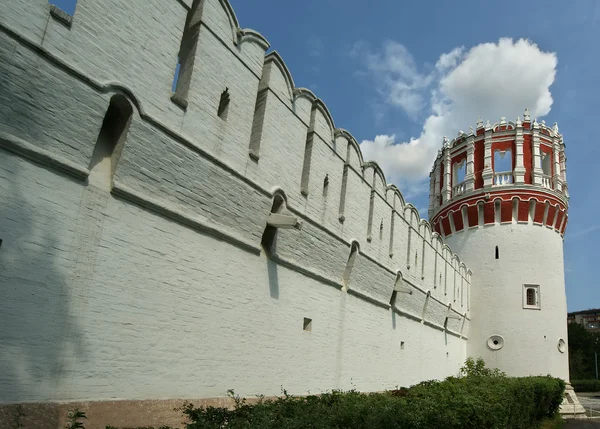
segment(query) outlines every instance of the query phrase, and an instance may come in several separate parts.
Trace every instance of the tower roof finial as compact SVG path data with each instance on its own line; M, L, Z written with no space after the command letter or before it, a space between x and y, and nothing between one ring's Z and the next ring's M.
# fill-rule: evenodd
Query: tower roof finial
M524 118L522 119L526 122L529 122L531 119L530 115L529 110L530 109L526 108L524 114Z

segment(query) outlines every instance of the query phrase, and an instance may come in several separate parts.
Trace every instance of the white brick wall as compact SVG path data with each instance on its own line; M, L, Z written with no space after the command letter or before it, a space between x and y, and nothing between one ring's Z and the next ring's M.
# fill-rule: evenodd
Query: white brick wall
M0 402L122 398L135 399L223 396L230 387L242 395L280 393L280 385L296 394L334 389L378 390L456 374L465 357L469 321L449 319L447 333L443 329L452 292L445 297L440 286L433 288L434 252L430 248L431 238L416 213L404 208L371 167L361 168L359 155L351 148L344 222L338 220L342 175L347 153L347 136L334 139L333 125L319 106L314 117L314 140L308 196L299 193L310 112L319 104L309 92L290 93L284 77L285 65L271 63L263 76L264 43L252 36L235 45L237 21L221 0L206 0L187 111L170 101L170 87L187 9L179 2L113 1L80 0L70 30L49 16L46 2L5 4L0 33L0 204L0 283L5 294L1 301ZM110 194L80 180L86 173L110 96L123 90L136 106ZM260 252L260 241L271 206L271 193L279 187L286 193L288 209L303 222L303 230L279 230L274 261ZM269 87L259 161L248 156L254 107L260 80ZM348 293L340 290L352 239L361 244L352 272ZM227 86L232 97L227 122L217 117L218 97ZM413 294L398 293L394 309L389 306L398 270ZM371 188L375 189L371 243L366 242ZM389 254L392 208L396 209L392 258ZM311 333L302 331L303 316L314 319ZM438 273L443 272L442 247L438 247ZM322 194L325 175L330 176L327 199ZM453 302L453 306L463 317L467 309ZM40 35L44 15L49 25ZM423 234L426 238L423 276ZM427 290L432 294L424 312Z

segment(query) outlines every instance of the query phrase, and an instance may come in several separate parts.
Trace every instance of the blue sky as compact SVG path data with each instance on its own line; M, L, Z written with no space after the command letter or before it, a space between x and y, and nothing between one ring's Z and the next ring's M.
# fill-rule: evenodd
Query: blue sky
M431 151L435 152L442 142L428 142L440 135L454 136L459 131L475 127L478 115L493 122L504 116L513 120L527 107L548 123L558 122L567 146L567 177L570 193L569 224L564 242L568 309L572 311L600 306L600 288L596 286L594 260L599 257L595 242L600 240L600 221L591 217L600 204L587 180L593 177L600 150L593 130L600 117L600 86L597 81L600 58L600 4L595 0L504 1L500 2L462 1L405 2L377 0L369 4L356 0L305 0L298 2L275 0L230 0L241 26L259 31L283 57L291 71L296 85L310 88L327 103L337 126L348 129L358 140L378 143L363 143L363 151L380 161L387 176L399 185L410 201L425 214L428 203L428 184L424 180L429 170ZM400 156L406 161L389 161Z
M595 242L600 240L600 221L591 217L600 204L591 186L586 183L593 175L600 150L593 131L600 114L600 88L596 78L600 64L600 3L595 0L549 0L486 2L479 0L412 2L376 0L368 4L357 0L230 0L242 28L252 28L265 36L286 61L297 86L308 87L328 105L337 126L348 129L362 145L365 157L379 161L390 182L397 183L407 198L425 215L428 202L428 173L432 158L440 145L443 134L451 137L475 124L479 115L493 123L504 116L513 121L528 107L535 116L551 124L557 121L567 146L567 176L570 194L569 223L564 243L568 307L571 311L600 306L600 291L595 282L594 260L598 255ZM72 13L74 0L52 0L61 8Z

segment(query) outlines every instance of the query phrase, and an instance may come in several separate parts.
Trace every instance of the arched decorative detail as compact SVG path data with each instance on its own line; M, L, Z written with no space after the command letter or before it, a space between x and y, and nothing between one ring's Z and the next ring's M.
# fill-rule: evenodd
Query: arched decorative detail
M385 199L385 191L387 187L387 182L386 184L385 176L379 165L374 161L368 161L363 163L363 171L365 171L370 168L372 168L374 172L374 175L379 175L381 182L384 188L379 190L384 194L382 195ZM375 179L373 182L369 184L374 188L375 183Z
M233 9L228 0L219 0L220 3L227 16L231 27L232 37L232 41L236 46L239 42L240 33L241 29L237 17ZM206 1L204 0L194 0L197 1Z
M306 88L294 88L293 93L293 99L294 103L297 99L301 98L305 98L311 102L311 104L314 103L317 98L314 93L310 90Z
M408 211L414 214L415 216L414 218L416 222L416 225L418 225L421 219L418 211L411 203L407 203L404 208L405 216L407 211ZM410 222L411 222L412 225L412 219Z
M389 197L387 200L392 202L392 206L395 211L403 215L404 209L406 203L404 198L401 192L397 187L397 186L393 184L389 184L386 188L386 192L391 192L393 195L391 199ZM395 203L398 202L398 204Z
M109 94L111 93L116 94L120 94L126 97L133 106L140 116L146 115L142 107L141 102L138 97L134 94L132 90L124 84L120 82L116 81L109 81L102 84L101 92Z
M439 252L442 250L443 242L442 238L438 232L434 231L431 236L431 244L433 245L437 252Z
M284 61L280 55L277 51L273 51L265 56L265 66L270 63L274 63L279 69L286 80L286 84L288 88L290 102L294 100L294 90L295 86L294 83L293 78L287 66Z
M420 232L423 236L423 237L426 241L431 242L432 230L431 226L427 220L421 219L419 223L419 228Z
M324 102L321 99L317 98L313 101L313 108L317 108L323 114L327 121L330 129L330 135L329 137L332 142L334 140L335 130L336 129L334 123L332 116Z
M252 29L239 29L237 34L238 44L240 45L246 42L250 42L258 44L262 49L266 51L270 47L270 43L268 41L263 35L256 31Z

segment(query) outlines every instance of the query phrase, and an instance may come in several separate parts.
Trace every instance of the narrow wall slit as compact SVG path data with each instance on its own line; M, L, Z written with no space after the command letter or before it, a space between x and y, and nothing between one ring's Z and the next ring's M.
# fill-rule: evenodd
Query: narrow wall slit
M498 246L495 246L495 259L499 259L499 250Z
M341 189L340 197L339 214L338 220L342 223L345 219L345 204L347 188L348 175L349 165L345 163L343 170L342 182Z
M371 192L369 205L368 220L367 241L371 241L372 239L372 229L374 210L374 206L375 192L373 189Z
M182 37L172 85L173 94L170 99L181 108L186 109L188 104L187 100L191 84L200 30L201 20L204 1L200 0L194 0L192 6L188 12Z
M130 103L123 95L119 94L113 96L110 100L109 106L105 115L94 149L89 167L90 171L89 179L89 183L107 190L111 190L114 174L125 142L133 111Z
M353 242L351 246L350 254L343 274L343 290L346 291L349 289L350 276L359 250L358 243Z
M255 104L254 114L251 133L249 153L251 157L257 160L259 159L260 149L263 131L268 92L268 88L264 88L258 92Z
M226 120L227 120L230 102L230 95L227 87L222 93L220 99L217 114L221 119Z
M310 167L311 167L312 150L313 144L314 132L308 132L305 148L303 166L302 170L301 183L301 193L306 196L308 195L309 191Z

